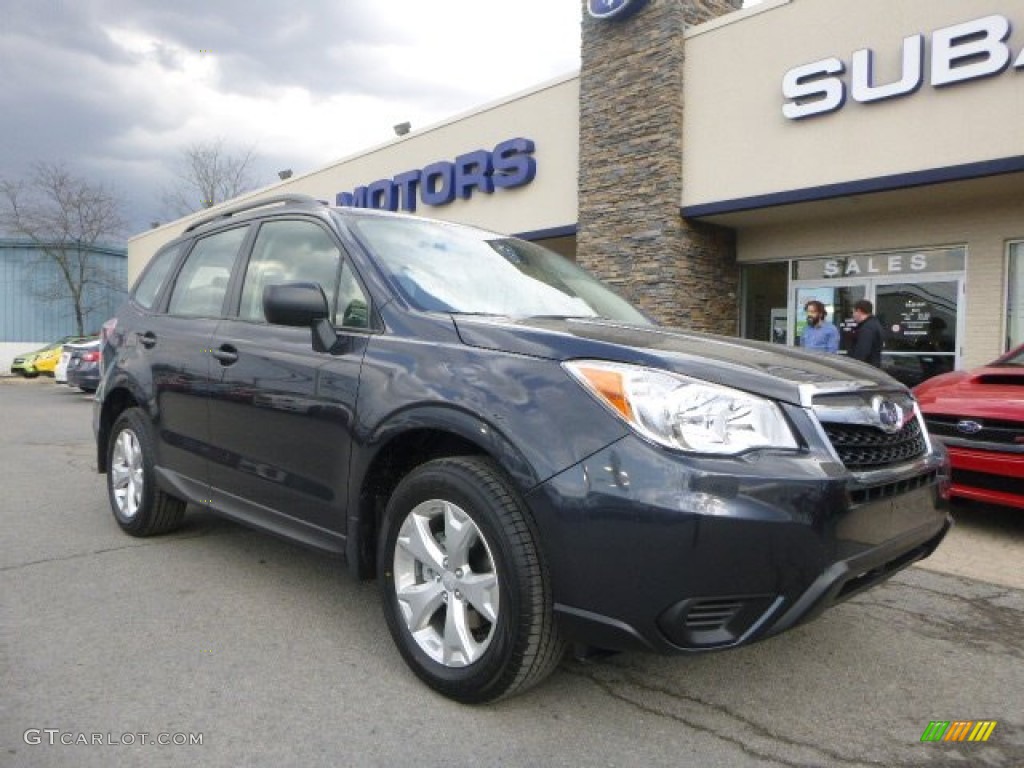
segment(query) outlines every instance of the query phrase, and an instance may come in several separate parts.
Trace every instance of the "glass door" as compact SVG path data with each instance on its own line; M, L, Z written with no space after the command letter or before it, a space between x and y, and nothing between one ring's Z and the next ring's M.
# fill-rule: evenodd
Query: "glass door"
M884 327L883 369L910 387L933 376L954 370L956 366L958 343L958 302L961 280L955 279L878 284L874 286L875 313Z
M840 353L846 352L852 343L853 304L863 298L871 301L884 332L883 369L907 385L913 386L935 375L958 368L962 350L964 283L967 252L963 246L848 254L827 257L792 260L789 286L785 343L799 346L806 323L804 305L813 298L825 304L829 319L840 331Z
M804 307L808 301L817 300L823 303L827 312L827 320L840 330L840 351L847 351L852 339L852 329L855 324L852 317L854 303L867 297L868 286L865 282L842 285L833 283L805 284L798 285L795 290L794 325L793 337L795 346L802 346L802 338L806 322Z
M956 369L959 357L962 314L957 310L964 286L961 275L946 275L942 277L921 278L912 282L889 276L877 278L858 278L839 281L793 281L791 293L790 326L794 345L799 347L806 323L804 307L809 300L816 299L825 304L828 318L840 331L840 353L846 353L852 342L854 303L862 299L870 300L883 329L884 346L882 358L882 369L911 388L933 376Z

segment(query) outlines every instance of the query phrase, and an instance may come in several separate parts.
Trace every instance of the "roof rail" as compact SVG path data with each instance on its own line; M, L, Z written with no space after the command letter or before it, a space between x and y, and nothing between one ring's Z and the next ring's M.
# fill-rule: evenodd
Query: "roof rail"
M275 204L290 204L327 205L325 201L319 200L309 195L299 194L286 194L263 198L234 206L200 219L189 225L184 231L186 234L202 226L220 219L228 218L239 213Z

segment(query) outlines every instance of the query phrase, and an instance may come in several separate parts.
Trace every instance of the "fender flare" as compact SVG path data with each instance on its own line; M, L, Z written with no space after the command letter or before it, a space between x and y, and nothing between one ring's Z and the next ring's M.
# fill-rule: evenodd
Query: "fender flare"
M346 529L346 558L353 573L362 578L373 575L364 571L367 553L364 549L366 534L374 522L365 520L365 515L374 513L365 503L363 489L369 470L384 449L405 434L421 430L448 433L474 445L495 461L502 470L507 473L517 491L524 496L543 480L521 452L493 422L467 410L449 405L432 404L413 406L393 412L383 419L360 441L364 447L361 457L354 454L350 467Z

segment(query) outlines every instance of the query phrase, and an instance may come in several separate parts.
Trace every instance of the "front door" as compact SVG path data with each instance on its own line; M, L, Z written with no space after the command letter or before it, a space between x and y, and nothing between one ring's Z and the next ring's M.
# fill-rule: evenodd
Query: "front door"
M820 283L796 284L793 293L793 306L795 345L799 346L805 323L803 309L809 299L817 299L826 305L828 319L840 329L840 351L845 352L852 342L852 330L856 326L852 314L855 301L868 298L884 330L883 369L895 378L912 387L933 376L956 369L958 363L961 314L958 309L963 290L963 280L958 278L949 280L923 280L919 282L896 282L877 279L862 280L852 284Z
M845 352L851 344L854 322L852 314L854 302L863 299L870 300L884 331L883 369L895 378L912 387L933 376L958 368L962 351L964 287L963 269L965 257L962 247L934 251L888 254L797 262L796 277L791 283L789 306L791 336L798 347L805 324L804 305L813 298L823 302L828 312L828 317L840 330L840 351Z
M339 327L341 342L333 355L313 351L311 329L268 324L263 313L262 298L266 286L292 282L316 282L323 288L333 311L338 304L339 284L343 295L350 280L349 268L329 231L311 220L283 219L261 223L241 285L237 311L219 325L211 343L218 382L211 401L210 431L215 450L211 464L211 492L218 507L241 518L252 518L264 525L286 529L290 535L323 544L325 538L337 540L344 532L351 435L366 333L347 334ZM338 313L336 325L346 323Z
M886 283L873 286L875 311L884 329L883 369L910 387L933 376L954 370L957 363L958 337L958 302L962 289L962 280L936 280L917 283Z

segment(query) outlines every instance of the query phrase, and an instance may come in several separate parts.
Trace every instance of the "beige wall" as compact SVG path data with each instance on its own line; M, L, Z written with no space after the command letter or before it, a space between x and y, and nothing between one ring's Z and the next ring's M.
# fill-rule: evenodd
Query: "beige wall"
M1015 61L1024 47L1024 1L1011 0L770 0L761 6L694 29L686 36L683 206L687 206L987 160L1024 155L1024 69L1011 67L1003 74L937 89L928 83L932 31L997 13L1010 19L1009 45ZM916 94L862 105L847 97L846 105L834 113L792 120L783 116L782 78L789 69L835 55L845 63L848 94L852 52L865 47L875 51L875 83L886 83L899 77L902 38L919 33L925 34L924 84Z
M506 233L516 233L575 225L577 220L576 187L578 160L578 76L565 77L428 128L421 129L370 150L318 170L237 198L232 204L276 194L301 193L334 202L336 194L442 160L453 160L456 156L478 149L490 150L501 141L521 136L535 141L536 178L529 184L515 189L500 189L489 195L477 192L468 200L457 199L449 205L430 207L417 202L417 215L463 222ZM131 281L160 246L174 238L197 216L192 216L141 234L128 241L128 273ZM208 216L218 208L199 213Z

